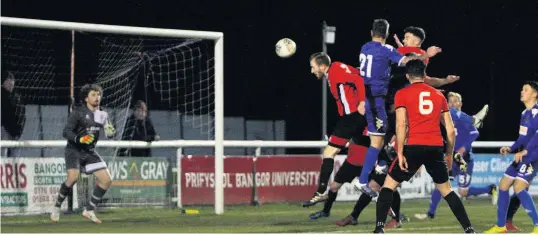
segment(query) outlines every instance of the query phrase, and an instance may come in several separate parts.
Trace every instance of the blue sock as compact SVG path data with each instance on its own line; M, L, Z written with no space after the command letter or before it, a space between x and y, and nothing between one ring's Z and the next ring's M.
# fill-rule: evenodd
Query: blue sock
M363 184L367 184L370 172L372 171L378 158L378 155L380 151L381 150L371 146L370 146L367 151L364 164L359 179L359 183Z
M534 225L538 225L538 213L535 206L534 202L528 191L524 190L520 191L517 195L521 202L521 204L531 218L533 222Z
M491 188L492 187L486 186L484 187L470 187L468 191L468 196L473 196L477 195L486 194L490 192Z
M431 197L430 208L428 212L428 214L433 215L435 215L436 210L440 201L442 197L439 190L435 189L432 193Z
M502 227L504 227L506 224L507 213L509 201L509 192L501 189L499 189L498 197L497 216L497 226Z

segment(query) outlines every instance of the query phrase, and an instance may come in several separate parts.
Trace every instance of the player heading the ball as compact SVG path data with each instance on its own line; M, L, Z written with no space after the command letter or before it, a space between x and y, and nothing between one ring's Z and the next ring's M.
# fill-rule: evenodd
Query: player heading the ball
M424 60L434 56L441 51L441 48L435 46L429 47L424 55L414 56L404 56L391 46L386 44L386 40L389 34L389 24L387 20L383 19L374 20L371 32L372 40L362 46L359 58L360 60L360 75L365 79L366 103L366 116L368 124L368 132L371 139L371 143L366 158L363 171L360 176L358 182L354 185L361 191L375 197L378 194L368 186L368 173L373 169L379 153L384 143L384 136L386 131L387 119L387 115L385 107L385 101L390 80L391 64L405 65L410 59L420 59Z
M356 158L352 155L360 154L361 148L358 144L358 139L364 138L363 134L366 126L366 118L364 117L365 95L363 79L358 74L358 70L346 64L336 61L334 63L326 53L320 52L313 54L310 58L311 73L315 75L318 79L326 79L329 84L331 93L335 99L338 107L338 111L341 117L334 129L328 143L323 152L323 160L320 172L320 177L317 191L314 194L313 198L303 204L306 207L314 205L319 202L327 200L328 197L336 197L336 193L331 191L326 195L327 186L329 179L334 167L334 156L344 148L349 141L353 139L349 146L348 156L352 156L352 159L357 159L357 162L351 162L354 164L362 165L365 157L361 156Z

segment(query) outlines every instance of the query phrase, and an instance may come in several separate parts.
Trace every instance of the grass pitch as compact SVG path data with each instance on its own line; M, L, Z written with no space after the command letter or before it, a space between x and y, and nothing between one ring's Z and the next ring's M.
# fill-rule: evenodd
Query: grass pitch
M101 211L98 216L104 223L97 225L84 219L80 214L62 215L59 222L54 223L49 220L48 215L34 216L2 217L1 226L1 233L250 233L369 233L373 230L375 222L375 203L371 204L359 217L359 225L342 227L335 226L335 222L343 218L351 212L354 203L348 202L336 202L331 213L331 217L314 220L308 218L308 214L322 209L321 204L311 208L303 208L298 204L272 204L257 206L229 206L225 208L225 214L218 216L214 214L213 207L190 207L185 209L200 209L200 215L190 215L182 214L175 209L133 208L109 209ZM463 231L445 202L441 201L435 220L419 221L413 217L414 214L424 212L428 206L429 200L413 200L402 202L402 212L411 217L411 222L405 222L402 228L385 231L389 233L462 233ZM464 202L472 223L476 230L480 233L487 229L496 222L496 207L492 206L489 200L471 199ZM514 219L515 223L526 233L531 232L533 227L530 219L521 207Z

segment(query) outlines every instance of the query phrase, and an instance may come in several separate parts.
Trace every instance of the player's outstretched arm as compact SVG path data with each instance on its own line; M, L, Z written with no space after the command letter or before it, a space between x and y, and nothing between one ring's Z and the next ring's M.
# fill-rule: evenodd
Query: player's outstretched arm
M441 116L441 123L445 128L447 136L447 143L445 155L448 164L449 169L453 168L452 167L452 156L454 151L455 137L455 130L453 122L451 116L449 112L443 112Z
M445 85L453 83L459 80L460 78L459 76L453 75L449 75L445 78L441 78L425 76L425 80L424 78L425 83L429 85L437 88Z
M425 61L423 60L425 60L435 56L437 54L441 52L443 50L439 47L435 46L432 46L428 48L426 53L422 55L405 56L401 61L399 65L399 66L403 66L404 65L409 61L417 59Z
M78 117L77 112L75 109L69 116L66 124L63 130L63 137L68 140L75 141L76 143L76 140L77 134L75 133L78 121Z

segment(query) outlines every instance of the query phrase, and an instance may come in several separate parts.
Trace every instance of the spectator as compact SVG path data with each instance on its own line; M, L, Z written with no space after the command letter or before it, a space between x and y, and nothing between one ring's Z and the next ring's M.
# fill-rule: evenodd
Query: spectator
M133 113L128 119L126 123L126 127L121 140L131 140L151 142L152 141L157 141L161 138L156 133L152 123L147 114L147 106L145 102L138 100L134 107ZM120 150L120 156L147 157L151 157L151 148L134 148L132 149L124 149Z
M13 73L5 71L2 72L1 111L1 140L19 140L24 128L26 119L25 112L26 110L20 95L14 90L15 86L15 79ZM20 149L16 148L6 148L2 150L2 156L13 157L20 157Z

